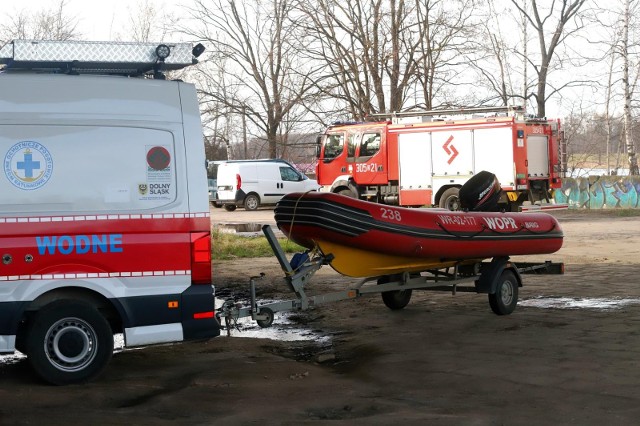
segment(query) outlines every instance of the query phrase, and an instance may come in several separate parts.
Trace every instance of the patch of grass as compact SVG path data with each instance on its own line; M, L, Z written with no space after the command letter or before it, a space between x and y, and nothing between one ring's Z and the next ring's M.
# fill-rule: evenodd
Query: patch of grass
M240 258L266 257L275 256L267 240L263 235L253 236L241 236L231 233L220 232L220 230L212 229L212 258L218 260L226 260ZM292 253L301 252L306 249L285 238L278 239L278 240L285 253Z

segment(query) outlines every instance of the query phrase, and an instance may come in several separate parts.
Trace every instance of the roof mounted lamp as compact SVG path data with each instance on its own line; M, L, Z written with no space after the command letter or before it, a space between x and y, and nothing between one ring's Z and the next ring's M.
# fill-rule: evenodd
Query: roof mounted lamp
M171 50L166 44L161 44L156 47L155 52L157 57L155 66L154 67L154 79L160 79L164 80L166 78L162 70L166 58L170 56Z

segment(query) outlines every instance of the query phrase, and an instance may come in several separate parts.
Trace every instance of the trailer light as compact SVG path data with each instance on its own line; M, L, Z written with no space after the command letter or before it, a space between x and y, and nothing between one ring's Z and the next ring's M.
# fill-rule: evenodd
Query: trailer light
M202 319L213 318L214 316L214 312L212 311L206 311L208 312L204 312L194 313L193 316L194 319Z
M180 306L179 305L178 301L169 301L168 304L168 308L171 309L176 309Z

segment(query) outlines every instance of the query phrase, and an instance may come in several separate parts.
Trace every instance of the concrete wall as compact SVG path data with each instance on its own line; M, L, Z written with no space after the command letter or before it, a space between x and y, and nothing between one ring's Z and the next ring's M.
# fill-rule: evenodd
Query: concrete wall
M559 203L568 203L570 208L588 208L592 209L611 208L640 208L640 176L594 176L587 178L564 178L561 191L555 191L555 200Z

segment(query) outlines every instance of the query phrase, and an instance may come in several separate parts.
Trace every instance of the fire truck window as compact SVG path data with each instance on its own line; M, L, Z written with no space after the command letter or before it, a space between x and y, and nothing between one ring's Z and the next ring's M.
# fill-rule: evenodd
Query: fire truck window
M302 180L300 174L296 172L296 171L289 167L280 167L280 171L281 177L283 181L298 181Z
M356 147L360 139L360 134L351 134L348 136L347 155L348 159L352 159L355 157Z
M325 140L324 155L324 159L332 159L338 156L343 152L344 144L344 136L341 134L335 134L333 135L328 135Z
M373 156L379 151L380 147L380 134L376 133L377 134L363 134L363 141L360 148L360 156Z

